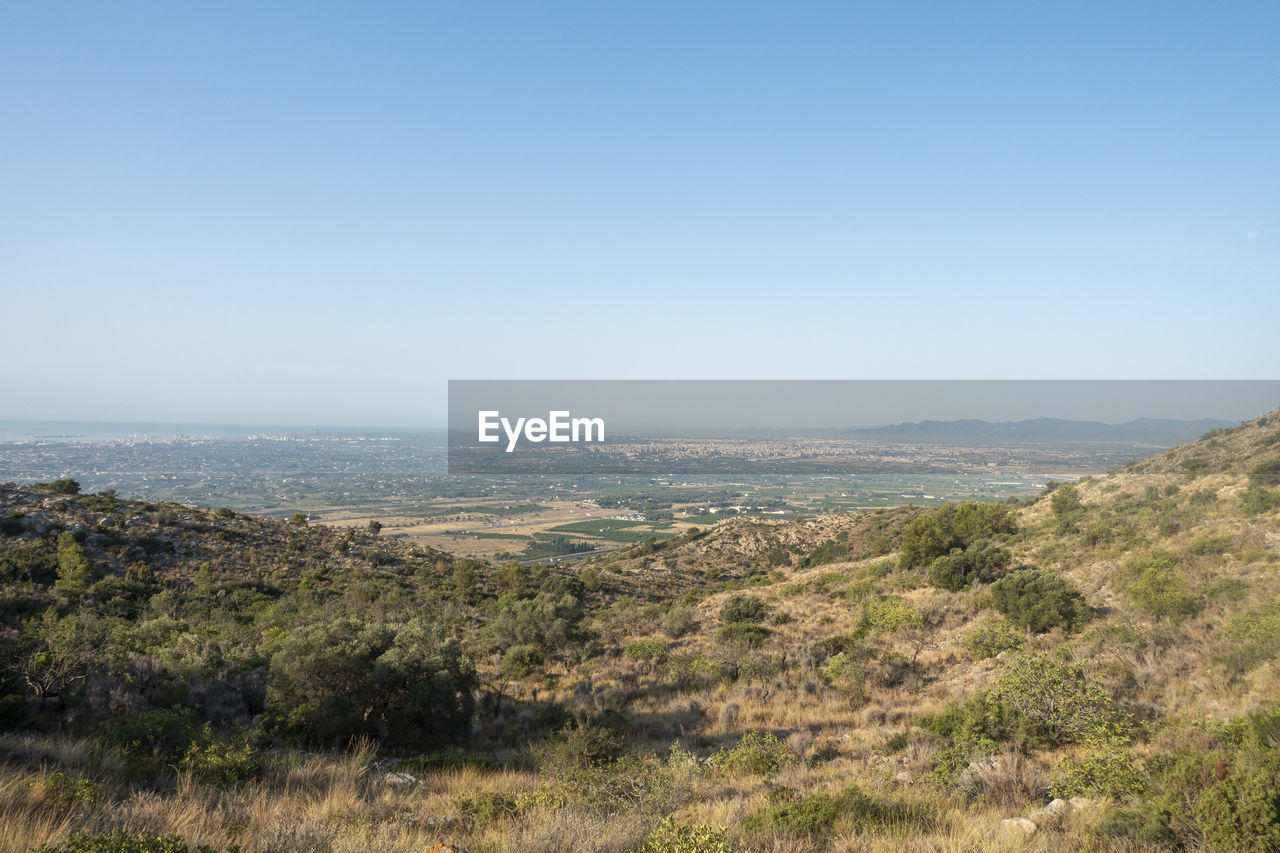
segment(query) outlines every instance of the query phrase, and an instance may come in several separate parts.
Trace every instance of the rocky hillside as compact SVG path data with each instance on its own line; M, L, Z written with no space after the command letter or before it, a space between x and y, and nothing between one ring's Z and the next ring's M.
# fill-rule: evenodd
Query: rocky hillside
M174 832L185 842L259 850L421 850L435 844L466 850L1278 850L1280 841L1280 416L1274 414L1022 504L913 508L785 522L737 520L558 570L488 565L385 541L369 530L331 531L210 511L72 494L60 486L0 489L0 572L6 661L0 698L6 776L0 783L0 850L118 828L136 839ZM337 755L353 741L368 745L354 758Z

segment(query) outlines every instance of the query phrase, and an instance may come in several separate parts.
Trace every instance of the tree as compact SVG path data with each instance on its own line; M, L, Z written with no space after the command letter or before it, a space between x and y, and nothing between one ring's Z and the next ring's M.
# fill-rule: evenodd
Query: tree
M367 526L368 530L375 536L379 535L384 526L379 520L370 520Z
M308 524L308 517L305 513L297 512L290 517L289 522L290 524L301 527L306 527Z
M74 540L74 535L69 531L65 531L59 536L58 561L59 566L56 586L65 592L73 594L81 594L87 591L97 578L97 573L82 546Z

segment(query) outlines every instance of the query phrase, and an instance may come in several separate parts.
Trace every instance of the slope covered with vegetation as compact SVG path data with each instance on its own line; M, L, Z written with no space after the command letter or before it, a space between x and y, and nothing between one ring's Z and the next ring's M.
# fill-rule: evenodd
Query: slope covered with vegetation
M212 511L78 494L72 482L0 488L0 724L0 849L101 849L422 850L440 842L458 850L1278 850L1280 839L1280 419L1273 414L1107 475L1057 487L1028 503L910 508L783 522L735 520L559 570L485 564L382 539L375 530L336 531Z

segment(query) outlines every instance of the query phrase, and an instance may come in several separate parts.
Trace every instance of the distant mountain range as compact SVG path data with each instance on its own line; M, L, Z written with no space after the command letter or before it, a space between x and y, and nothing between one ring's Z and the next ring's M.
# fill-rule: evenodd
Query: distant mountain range
M1181 420L1150 418L1140 418L1117 424L1049 418L1037 418L1013 422L990 422L973 419L946 421L925 421L866 428L851 428L838 431L841 436L891 442L966 443L1091 441L1121 441L1170 447L1196 439L1210 430L1235 426L1235 422L1216 419Z

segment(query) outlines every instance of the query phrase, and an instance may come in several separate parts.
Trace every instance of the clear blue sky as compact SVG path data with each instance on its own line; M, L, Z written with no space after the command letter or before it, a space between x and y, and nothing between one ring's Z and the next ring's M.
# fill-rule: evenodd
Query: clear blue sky
M9 2L0 15L0 417L405 425L442 423L447 378L1277 378L1280 374L1280 3L896 3L582 2L299 3Z

